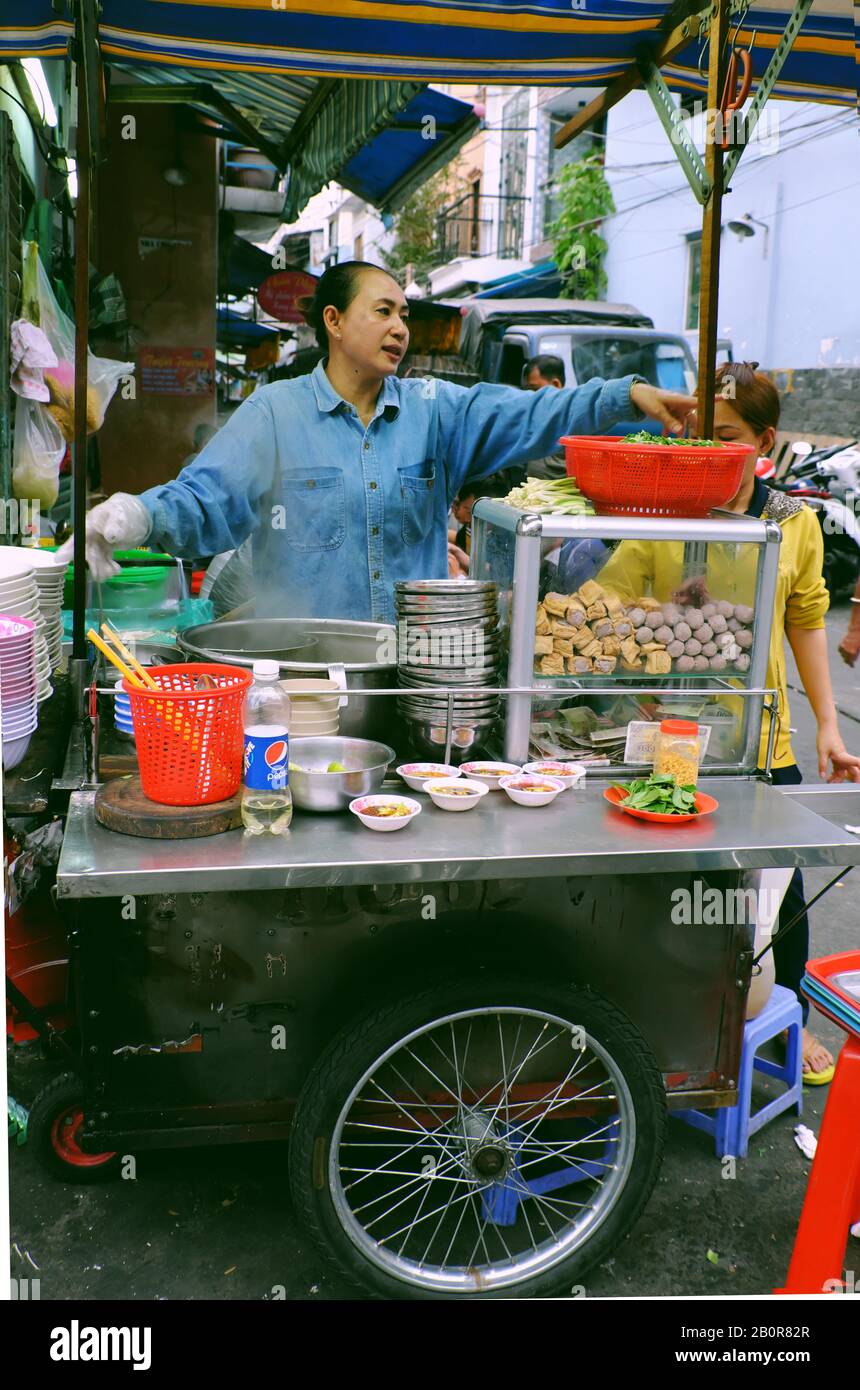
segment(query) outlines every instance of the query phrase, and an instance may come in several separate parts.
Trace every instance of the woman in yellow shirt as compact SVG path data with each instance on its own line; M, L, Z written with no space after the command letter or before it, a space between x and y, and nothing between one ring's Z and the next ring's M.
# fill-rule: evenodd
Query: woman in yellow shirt
M778 721L772 764L773 781L778 784L796 784L802 780L791 746L784 640L791 646L803 687L816 718L819 776L832 782L860 781L860 759L848 753L841 736L831 688L824 618L830 601L822 576L823 542L816 515L798 498L769 489L755 474L756 461L773 448L779 416L779 396L768 377L754 370L757 364L729 363L717 371L714 437L725 442L741 442L755 446L736 495L727 505L729 511L776 520L783 530L766 685L779 691ZM632 597L650 591L661 601L671 600L682 578L683 547L625 541L601 570L600 583ZM754 573L721 546L709 557L707 582L715 596L753 606ZM774 942L776 981L797 993L809 952L809 927L805 913L784 939ZM804 1080L815 1085L831 1080L833 1073L833 1055L805 1028L803 1038ZM804 907L803 878L796 870L780 911L780 923L786 923ZM759 762L764 767L769 732L768 715L764 717ZM806 1020L809 1006L801 999Z

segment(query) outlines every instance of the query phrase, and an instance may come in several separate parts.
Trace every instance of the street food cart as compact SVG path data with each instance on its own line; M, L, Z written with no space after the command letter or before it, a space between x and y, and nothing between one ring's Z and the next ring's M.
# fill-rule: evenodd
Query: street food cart
M763 871L780 866L845 866L860 862L858 789L804 789L786 795L755 775L779 532L770 522L716 515L700 522L653 518L539 518L485 499L477 507L472 571L495 580L506 663L506 714L485 750L519 763L552 726L548 703L617 721L622 701L638 712L714 705L729 712L712 726L703 772L720 806L715 814L674 826L643 825L610 806L602 793L632 762L594 762L585 780L542 808L523 808L497 791L457 819L427 802L413 824L394 836L370 834L350 816L296 813L288 837L247 837L237 830L189 841L116 834L95 819L93 786L72 793L57 881L68 923L79 1049L74 1073L54 1083L33 1108L37 1144L68 1177L99 1178L146 1148L289 1139L292 1188L300 1217L345 1277L380 1296L525 1296L564 1292L613 1248L638 1218L659 1172L667 1110L733 1104L754 954L755 911L680 926L672 910L680 894L715 889L727 903L755 900ZM542 675L535 653L535 613L562 571L559 546L584 539L602 546L596 582L624 574L625 548L672 547L682 571L751 601L749 664L708 673ZM391 700L395 687L360 691L364 702ZM456 759L456 728L449 719L446 752Z

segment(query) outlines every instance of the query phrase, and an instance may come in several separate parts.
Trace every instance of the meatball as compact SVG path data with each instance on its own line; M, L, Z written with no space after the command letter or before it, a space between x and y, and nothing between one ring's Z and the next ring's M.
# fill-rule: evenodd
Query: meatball
M695 638L690 638L685 644L684 650L686 654L695 657L701 654L702 650L702 643Z
M748 606L738 604L735 608L735 616L743 625L751 625L754 618L754 609Z
M741 630L735 634L735 641L738 646L743 649L747 649L751 648L753 640L752 632L745 630Z
M675 634L673 630L670 626L663 624L654 631L654 640L667 645L673 641Z
M708 641L702 645L702 655L710 658L716 655L719 649L714 641Z
M718 602L717 607L717 612L728 620L728 619L734 616L735 610L734 605L727 601L723 600Z
M710 642L713 637L713 630L709 623L705 622L696 631L696 635L703 644Z
M709 668L709 659L702 655L698 655L693 658L694 666L694 670L697 672L706 672Z
M693 608L688 608L685 612L685 618L690 627L695 631L705 623L705 619L700 609Z
M667 651L669 656L674 660L684 655L685 648L683 643L680 640L676 639L668 644Z
M648 643L654 640L654 634L652 629L648 625L644 625L637 628L634 635L637 642L641 645Z
M640 607L634 607L627 611L626 616L634 630L644 625L646 616L644 610Z
M676 665L677 671L683 673L693 671L695 658L685 655L678 658Z
M681 621L675 625L674 635L676 639L680 640L685 642L692 637L692 630L687 622Z
M724 633L727 629L727 618L718 612L710 617L710 626L715 634Z

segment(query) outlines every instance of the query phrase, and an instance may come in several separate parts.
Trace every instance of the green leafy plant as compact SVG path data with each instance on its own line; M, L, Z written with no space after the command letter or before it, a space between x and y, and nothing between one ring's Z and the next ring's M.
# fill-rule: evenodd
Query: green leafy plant
M688 814L696 811L695 800L697 789L694 784L678 785L673 776L666 774L652 774L647 780L636 779L627 784L612 784L617 789L627 793L624 804L630 808L664 814Z
M712 448L720 446L720 441L715 441L711 439L691 439L680 437L656 435L644 430L623 436L619 443L653 444L667 446L696 447L705 447Z
M403 284L408 267L418 282L425 279L429 272L444 263L446 254L437 237L437 226L439 211L451 198L450 179L443 170L418 188L394 217L395 242L391 251L383 254L387 269Z
M607 278L602 264L608 245L600 233L599 227L604 218L616 210L611 190L598 155L591 155L563 167L558 177L557 195L561 210L558 217L548 230L554 245L554 258L564 277L563 292L566 297L584 299L599 299L606 292Z

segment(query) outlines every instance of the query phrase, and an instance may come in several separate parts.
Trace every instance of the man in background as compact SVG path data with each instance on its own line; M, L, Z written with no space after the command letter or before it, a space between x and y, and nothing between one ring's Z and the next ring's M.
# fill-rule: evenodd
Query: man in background
M522 383L525 390L538 391L548 386L558 390L565 386L565 367L561 358L550 354L539 354L528 361L523 370ZM558 453L530 461L527 467L527 476L532 478L553 479L566 476L566 470L564 449L560 449Z

